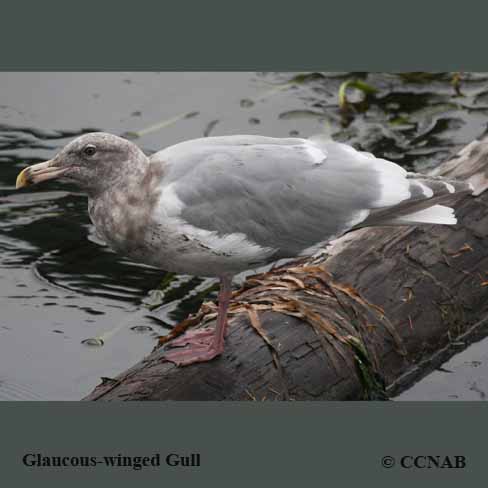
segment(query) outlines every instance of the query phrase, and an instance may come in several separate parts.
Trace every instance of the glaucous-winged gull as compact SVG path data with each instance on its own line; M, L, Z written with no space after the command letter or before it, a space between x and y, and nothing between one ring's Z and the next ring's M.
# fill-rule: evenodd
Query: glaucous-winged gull
M210 360L223 352L232 277L237 273L281 259L312 254L331 239L357 228L374 225L456 224L453 208L443 205L451 193L472 192L469 183L442 179L411 173L393 163L343 144L320 138L277 138L249 135L210 137L186 141L164 149L148 157L132 142L110 134L98 132L86 134L73 140L51 160L24 168L17 178L17 188L60 177L68 178L88 193L88 211L96 230L112 248L134 260L170 271L220 278L219 309L216 328L191 331L171 343L176 347L166 352L166 359L180 365Z

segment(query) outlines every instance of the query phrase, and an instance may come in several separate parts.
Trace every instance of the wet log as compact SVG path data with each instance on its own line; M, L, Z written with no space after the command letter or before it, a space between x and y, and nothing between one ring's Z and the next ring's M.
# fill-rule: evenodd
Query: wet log
M84 400L354 400L372 398L385 398L401 391L472 341L488 334L488 191L475 197L465 195L456 202L457 226L433 226L377 227L355 231L332 244L326 255L307 261L295 261L263 274L248 277L242 288L234 293L229 331L224 355L209 362L179 368L164 360L164 347L158 347L146 358L116 378L104 381ZM470 144L436 170L435 174L464 179L470 178L481 191L486 185L488 170L488 138ZM174 334L188 326L214 325L215 305L206 303L195 317L181 324Z

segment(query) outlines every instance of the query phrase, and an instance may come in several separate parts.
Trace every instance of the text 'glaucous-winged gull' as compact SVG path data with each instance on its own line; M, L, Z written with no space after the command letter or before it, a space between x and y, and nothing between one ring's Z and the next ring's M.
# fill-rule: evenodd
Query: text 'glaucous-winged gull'
M27 167L17 177L17 188L60 177L69 178L87 192L89 215L97 231L112 248L133 260L174 272L220 277L219 309L216 328L188 332L172 344L181 346L167 352L165 358L179 365L210 360L223 352L232 277L237 273L281 259L312 254L328 241L353 229L373 225L456 224L453 208L441 205L451 193L472 192L469 183L442 179L410 173L393 163L356 150L347 145L320 138L276 138L246 135L201 138L173 145L148 157L132 142L107 133L90 133L73 140L51 160Z

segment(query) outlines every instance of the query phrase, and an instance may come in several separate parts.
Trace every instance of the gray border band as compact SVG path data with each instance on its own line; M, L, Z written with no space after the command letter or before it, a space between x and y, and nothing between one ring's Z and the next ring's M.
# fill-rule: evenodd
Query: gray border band
M198 2L186 0L161 2L140 0L134 4L86 1L71 8L61 1L2 4L2 17L0 70L15 70L252 70L405 71L435 71L482 70L488 66L485 37L487 12L486 3L469 0L455 5L426 2L393 2L384 0L372 2L294 1Z
M88 481L97 486L110 481L120 487L148 480L163 485L175 482L201 486L258 486L271 483L281 487L369 484L403 487L422 480L432 486L479 485L477 478L485 479L485 451L484 428L487 407L482 403L362 404L353 403L225 404L148 404L4 403L0 405L2 479L10 481L9 486L85 486ZM239 4L200 2L137 2L128 9L122 5L86 1L73 7L61 2L2 5L0 70L65 70L345 70L390 71L485 70L488 66L484 36L487 15L481 2L465 2L455 5L380 2L357 4L350 2L243 2ZM134 471L123 469L32 469L21 464L23 454L39 451L48 455L146 455L168 451L201 452L202 468L190 470L166 469ZM388 469L381 467L381 456L465 454L468 463L466 469Z
M237 487L262 486L269 483L273 486L288 487L338 484L352 486L381 482L390 485L411 487L412 482L424 480L434 486L473 486L477 476L484 477L486 462L484 423L487 407L482 403L438 403L434 405L422 403L241 403L132 403L128 404L20 403L0 404L0 416L2 420L1 469L3 479L15 479L18 486L40 485L59 486L69 482L71 486L84 486L95 479L100 487L105 481L120 487L133 485L136 480L155 481L164 486L184 482L184 486L228 486ZM135 471L130 468L108 468L104 466L93 468L45 468L27 467L22 464L22 457L29 452L52 456L114 456L118 455L149 456L160 452L162 460L170 452L185 454L196 453L201 454L201 466L188 468L162 466ZM402 456L466 456L466 468L402 468L399 463ZM392 456L397 463L389 469L382 466L383 456Z

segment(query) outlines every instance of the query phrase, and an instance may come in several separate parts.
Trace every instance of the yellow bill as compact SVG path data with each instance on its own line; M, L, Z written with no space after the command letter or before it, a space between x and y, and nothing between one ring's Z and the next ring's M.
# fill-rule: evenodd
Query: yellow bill
M68 167L60 167L53 164L53 159L45 162L35 164L27 167L18 174L16 181L16 189L18 189L42 182L48 180L57 178L63 175L67 171Z

